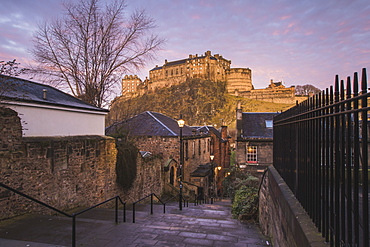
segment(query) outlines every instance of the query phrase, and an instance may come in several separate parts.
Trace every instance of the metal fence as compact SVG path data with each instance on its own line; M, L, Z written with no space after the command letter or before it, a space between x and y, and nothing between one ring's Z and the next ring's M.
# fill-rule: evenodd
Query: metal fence
M309 99L275 117L274 122L274 165L284 179L330 246L369 246L369 182L368 178L369 148L369 95L367 83L366 69L363 70L359 89L358 72L354 73L353 79L349 77L345 80L341 80L336 76L334 85Z

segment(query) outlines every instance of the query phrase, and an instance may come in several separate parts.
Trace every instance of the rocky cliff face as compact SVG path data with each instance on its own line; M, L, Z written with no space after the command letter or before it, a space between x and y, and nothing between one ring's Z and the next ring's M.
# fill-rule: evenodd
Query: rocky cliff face
M166 88L159 89L154 92L133 98L118 97L112 103L109 114L106 119L106 127L114 123L134 116L145 111L153 111L158 112L173 118L178 118L181 113L186 121L186 125L213 125L220 126L223 124L233 127L235 120L235 111L237 102L241 102L244 112L274 112L288 109L292 105L265 102L229 95L226 90L226 83L199 79L188 79L186 82Z

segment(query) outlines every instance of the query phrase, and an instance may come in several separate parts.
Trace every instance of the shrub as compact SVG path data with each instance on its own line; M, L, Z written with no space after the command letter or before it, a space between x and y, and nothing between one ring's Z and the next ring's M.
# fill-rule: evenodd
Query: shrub
M243 185L236 191L232 205L232 213L234 218L237 218L241 220L256 220L257 218L258 206L258 189L254 187L250 186L247 186Z

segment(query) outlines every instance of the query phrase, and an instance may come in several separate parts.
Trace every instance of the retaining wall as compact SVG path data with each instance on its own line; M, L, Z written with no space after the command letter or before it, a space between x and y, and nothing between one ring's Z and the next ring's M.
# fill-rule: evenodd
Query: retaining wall
M313 246L321 247L328 246L324 241L317 229L307 214L277 171L273 166L270 166L263 177L261 187L259 194L259 218L260 224L263 234L271 237L274 246L292 247Z

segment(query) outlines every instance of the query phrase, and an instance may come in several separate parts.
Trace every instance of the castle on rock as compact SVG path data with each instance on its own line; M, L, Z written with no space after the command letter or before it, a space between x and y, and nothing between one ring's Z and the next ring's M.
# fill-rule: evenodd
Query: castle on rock
M137 75L126 75L122 81L122 96L132 97L144 94L149 91L153 91L158 88L169 87L184 82L189 78L197 78L214 81L225 81L227 86L227 92L231 94L263 101L292 104L295 102L295 87L286 88L281 82L275 82L271 81L270 85L264 89L254 89L252 82L252 72L250 68L231 68L231 61L218 54L211 55L211 51L206 51L204 55L190 54L188 58L170 62L166 60L162 66L157 65L149 71L149 80L147 77L143 82Z

